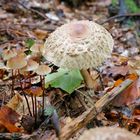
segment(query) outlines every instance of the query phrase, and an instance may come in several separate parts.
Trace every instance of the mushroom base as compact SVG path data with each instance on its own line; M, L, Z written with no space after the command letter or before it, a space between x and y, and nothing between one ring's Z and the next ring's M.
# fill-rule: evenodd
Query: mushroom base
M87 70L82 69L81 71L80 71L84 79L85 83L87 87L87 88L94 89L96 85L95 86L95 82L92 78Z

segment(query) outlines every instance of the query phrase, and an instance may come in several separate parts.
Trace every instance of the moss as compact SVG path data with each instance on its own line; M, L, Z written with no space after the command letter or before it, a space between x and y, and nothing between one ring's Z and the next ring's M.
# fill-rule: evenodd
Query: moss
M139 13L140 12L140 8L138 7L134 1L135 0L125 0L125 2L129 12L134 13ZM112 5L114 6L118 4L118 0L112 0Z

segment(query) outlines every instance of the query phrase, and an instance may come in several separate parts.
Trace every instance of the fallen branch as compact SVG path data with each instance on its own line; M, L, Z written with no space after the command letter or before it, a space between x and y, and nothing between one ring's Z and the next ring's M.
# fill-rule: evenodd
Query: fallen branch
M100 23L98 24L102 24L101 25L109 21L122 17L133 17L140 16L140 13L132 13L130 14L126 14L116 15L111 17Z
M102 111L105 106L106 108L106 105L110 103L113 99L123 91L129 86L130 86L130 83L131 85L133 81L128 79L126 80L122 83L122 84L115 88L111 91L105 94L101 99L96 102L94 107L91 108L85 112L80 116L75 119L70 123L62 128L61 134L60 135L60 139L63 140L67 140L74 134L83 127L85 127L92 119L96 117L98 113Z

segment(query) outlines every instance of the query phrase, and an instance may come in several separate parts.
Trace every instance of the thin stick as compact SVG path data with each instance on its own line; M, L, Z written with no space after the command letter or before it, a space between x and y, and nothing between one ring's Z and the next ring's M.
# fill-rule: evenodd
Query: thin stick
M32 104L33 114L34 118L35 116L35 106L34 102L33 95L31 95Z
M86 94L85 94L81 91L77 89L75 91L84 96L89 102L92 106L96 105L94 104L92 99Z
M140 16L140 13L129 13L131 14L126 14L116 15L111 17L100 23L98 24L102 24L101 25L109 21L113 20L117 18L124 17L133 17Z
M43 75L43 79L41 75L40 75L41 84L43 92L42 99L42 116L44 116L44 109L45 97L45 77Z
M25 5L18 1L18 4L22 6L24 8L31 11L32 12L37 14L41 17L45 19L48 19L46 15L34 9L26 7Z
M96 102L94 107L91 108L85 112L83 114L72 121L67 125L63 127L61 132L60 137L63 140L67 140L74 134L83 127L85 127L92 119L96 117L98 113L102 111L103 108L107 106L107 104L108 104L118 95L129 86L131 85L133 81L128 79L126 80L125 80L122 84L115 88L111 91L105 94L101 99ZM97 110L97 114L96 112Z

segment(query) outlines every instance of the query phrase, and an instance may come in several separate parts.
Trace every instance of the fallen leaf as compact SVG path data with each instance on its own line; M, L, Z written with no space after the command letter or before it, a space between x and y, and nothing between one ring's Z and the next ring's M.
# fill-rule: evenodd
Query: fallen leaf
M118 96L114 99L113 104L114 105L116 106L129 105L135 101L139 96L140 98L140 78L136 80L135 80L132 85L131 85L126 89Z
M41 40L45 39L46 37L47 39L48 33L48 32L44 30L39 29L35 29L37 30L34 30L34 33L37 38Z
M51 87L60 88L65 91L69 93L69 94L73 92L75 89L79 87L83 79L82 74L81 76L80 71L76 70L72 70L70 71L62 69L59 69L58 72L52 73L47 75L45 81L45 87L48 87L49 85L53 86Z
M0 113L0 124L5 127L8 131L12 133L13 132L21 132L22 130L22 129L15 126L15 125L19 120L20 115L15 112L15 111L8 107L7 106L3 106L2 108L1 106ZM2 129L1 127L0 130Z
M14 110L15 112L19 106L19 103L20 105L23 101L20 95L18 94L16 94L16 95L12 97L12 99L5 105L8 107Z
M129 70L129 66L128 65L122 66L124 65L120 66L116 66L112 67L108 70L108 74L112 76L113 77L115 77L119 75L126 76L127 73L128 75Z

